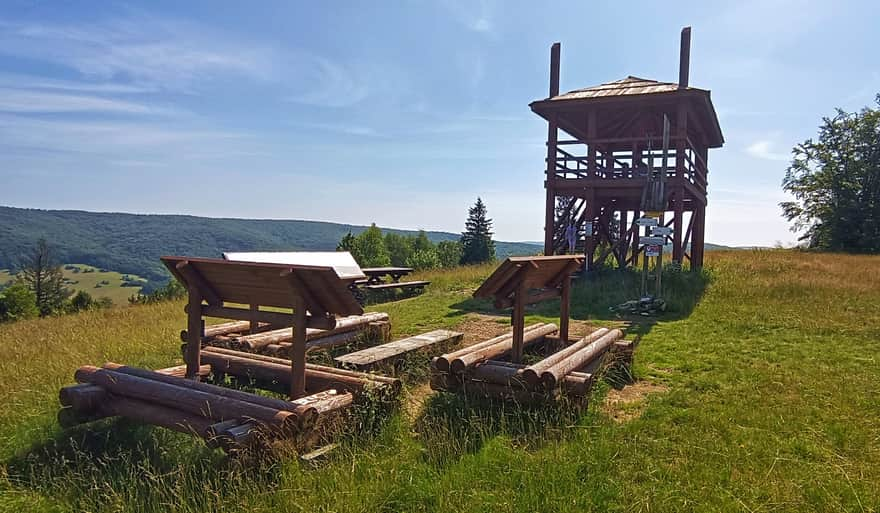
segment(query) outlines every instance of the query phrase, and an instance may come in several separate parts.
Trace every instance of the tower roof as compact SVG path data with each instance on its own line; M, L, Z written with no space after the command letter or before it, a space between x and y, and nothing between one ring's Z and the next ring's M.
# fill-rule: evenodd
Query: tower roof
M626 78L598 85L571 91L549 98L549 100L563 100L593 98L614 96L639 95L657 93L667 93L679 90L678 84L658 81L631 76L626 77ZM689 87L685 89L697 89Z
M707 147L721 147L724 141L716 113L710 97L710 91L693 87L680 87L678 83L663 82L631 76L622 79L571 91L530 103L531 110L548 120L557 119L560 127L576 137L584 139L587 133L586 114L591 111L601 112L600 121L629 112L661 112L683 102L688 105L691 112L705 136ZM598 132L606 137L620 136L624 134L610 133L600 124Z

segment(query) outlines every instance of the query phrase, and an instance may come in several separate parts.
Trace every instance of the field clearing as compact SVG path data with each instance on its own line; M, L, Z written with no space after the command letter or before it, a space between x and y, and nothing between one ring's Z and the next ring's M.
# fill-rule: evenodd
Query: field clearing
M66 287L75 293L80 290L87 292L95 299L108 298L117 306L127 306L129 297L136 294L141 290L141 286L123 286L123 276L129 277L131 281L145 282L144 278L131 274L124 274L112 271L106 270L83 264L64 264L62 268L63 276L67 280ZM9 282L15 278L6 270L0 270L0 287Z
M637 318L629 331L642 337L635 355L637 384L628 392L599 387L588 411L578 415L566 410L524 411L430 392L415 364L409 373L404 407L379 428L348 435L326 464L315 470L290 459L237 462L187 436L115 420L64 432L55 424L58 388L70 382L77 366L114 361L156 368L180 363L178 331L186 325L181 302L100 311L0 325L0 511L174 511L653 511L880 511L880 309L880 257L806 253L782 250L708 251L706 272L665 277L672 312L656 320ZM469 295L493 267L484 266L415 276L433 282L424 295L369 308L389 312L396 337L436 328L505 323L507 318ZM613 272L576 283L572 300L572 317L596 325L620 324L608 308L637 295L637 275ZM554 321L552 304L529 310L529 321Z

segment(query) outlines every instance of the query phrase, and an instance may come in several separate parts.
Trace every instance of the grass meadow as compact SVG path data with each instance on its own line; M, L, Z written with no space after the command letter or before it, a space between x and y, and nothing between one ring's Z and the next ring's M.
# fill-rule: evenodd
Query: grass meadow
M61 267L65 281L65 285L71 292L84 291L91 295L94 299L109 298L117 306L127 305L129 297L136 294L141 290L141 286L125 286L124 276L129 276L131 284L140 283L146 283L143 279L135 275L126 275L113 271L106 270L83 264L68 264ZM10 274L8 270L0 270L0 287L14 280L14 276Z
M79 365L115 361L155 368L180 363L178 332L186 324L181 302L106 310L0 325L0 510L21 512L394 511L572 511L749 511L880 511L880 285L880 258L775 250L708 252L705 272L672 274L664 278L671 310L659 318L618 319L608 308L638 295L638 276L614 271L576 282L572 316L597 326L625 323L640 340L635 357L635 395L599 385L586 412L560 409L528 410L429 392L417 365L408 371L402 407L382 423L343 434L341 446L317 469L287 457L240 460L206 448L198 439L120 420L107 420L63 432L56 424L57 394ZM477 314L502 315L469 295L491 270L490 266L421 274L433 282L424 295L370 307L390 314L396 336L442 327L467 326ZM553 321L553 304L528 311L531 320Z

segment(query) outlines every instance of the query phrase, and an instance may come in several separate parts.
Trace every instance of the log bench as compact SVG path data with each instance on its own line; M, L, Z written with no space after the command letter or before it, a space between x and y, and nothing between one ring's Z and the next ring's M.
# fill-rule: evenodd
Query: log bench
M364 285L364 288L369 290L408 289L418 289L423 288L431 283L430 281L426 281L420 280L422 281L395 282L375 284L370 284Z
M408 354L429 349L437 349L441 350L459 343L463 337L462 333L441 329L394 341L336 357L333 359L343 367L365 370L383 364L391 363L401 359Z

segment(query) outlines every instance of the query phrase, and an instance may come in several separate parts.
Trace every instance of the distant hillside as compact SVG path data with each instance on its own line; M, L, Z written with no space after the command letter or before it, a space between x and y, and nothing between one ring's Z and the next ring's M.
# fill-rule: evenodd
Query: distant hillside
M64 263L81 263L124 273L136 274L154 282L167 280L167 274L158 259L162 255L179 255L217 257L224 251L267 250L334 250L341 237L350 231L357 234L367 226L297 220L260 220L211 218L177 215L141 215L117 213L97 213L80 211L24 209L0 206L0 269L14 267L20 256L41 237L46 238L57 252L57 258ZM497 241L498 258L537 253L542 249L533 244ZM443 232L426 232L432 241L459 239L459 234ZM412 234L416 231L382 229L402 234Z

